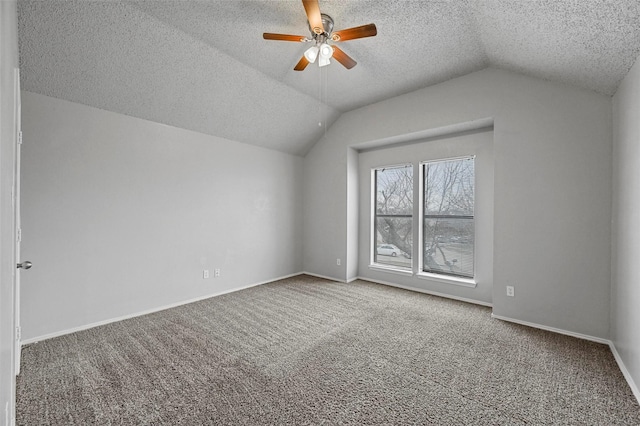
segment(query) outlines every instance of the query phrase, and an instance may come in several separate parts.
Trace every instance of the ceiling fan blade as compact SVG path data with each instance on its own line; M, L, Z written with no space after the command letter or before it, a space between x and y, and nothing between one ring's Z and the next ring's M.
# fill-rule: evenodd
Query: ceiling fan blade
M313 32L317 34L320 34L324 32L324 28L320 11L318 0L302 0L307 16L309 24Z
M365 25L351 28L338 31L334 31L331 36L331 39L336 42L340 42L355 39L374 36L377 35L377 29L374 23Z
M267 40L289 41L296 42L302 42L306 40L306 37L304 36L295 35L283 34L267 33L263 33L263 38Z
M334 58L344 66L345 68L350 69L354 67L354 66L358 63L354 60L343 51L341 49L334 45L335 46L332 46L334 50L333 57Z
M302 71L306 68L309 63L309 62L304 55L303 55L300 60L294 68L295 71Z

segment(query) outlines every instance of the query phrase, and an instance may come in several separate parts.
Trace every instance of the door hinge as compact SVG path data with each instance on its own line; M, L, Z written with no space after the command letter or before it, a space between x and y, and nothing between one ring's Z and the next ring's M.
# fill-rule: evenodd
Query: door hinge
M21 341L21 327L19 326L17 326L15 330L15 338L17 342Z
M17 231L17 238L16 236L17 242L21 242L22 237L22 233L21 228L18 228Z
M19 131L18 134L18 144L20 144L20 146L23 142L23 135L22 131Z

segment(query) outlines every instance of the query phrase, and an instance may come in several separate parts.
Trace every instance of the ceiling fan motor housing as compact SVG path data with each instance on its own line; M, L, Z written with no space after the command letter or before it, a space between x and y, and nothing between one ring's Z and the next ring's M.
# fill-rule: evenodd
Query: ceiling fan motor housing
M314 32L314 30L308 22L309 29L314 39L318 39L318 36L322 36L326 39L329 37L333 30L334 26L334 22L332 18L328 15L324 13L321 13L322 22L324 29L324 33L318 33Z

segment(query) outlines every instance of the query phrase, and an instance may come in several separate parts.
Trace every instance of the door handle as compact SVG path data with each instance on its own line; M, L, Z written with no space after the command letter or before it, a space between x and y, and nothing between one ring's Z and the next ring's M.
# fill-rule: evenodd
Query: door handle
M17 268L29 269L33 266L32 262L28 261L23 261L25 262L19 263L17 264Z

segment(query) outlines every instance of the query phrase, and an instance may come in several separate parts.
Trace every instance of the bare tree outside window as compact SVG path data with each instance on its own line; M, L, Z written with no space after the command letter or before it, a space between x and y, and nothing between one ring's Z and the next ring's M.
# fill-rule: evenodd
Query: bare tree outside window
M423 242L423 271L428 272L472 278L474 274L474 249L475 237L474 214L475 166L474 157L469 158L423 163L424 195Z
M374 235L376 243L374 254L374 262L395 267L411 269L412 261L413 239L413 165L377 169L374 174L375 192Z

